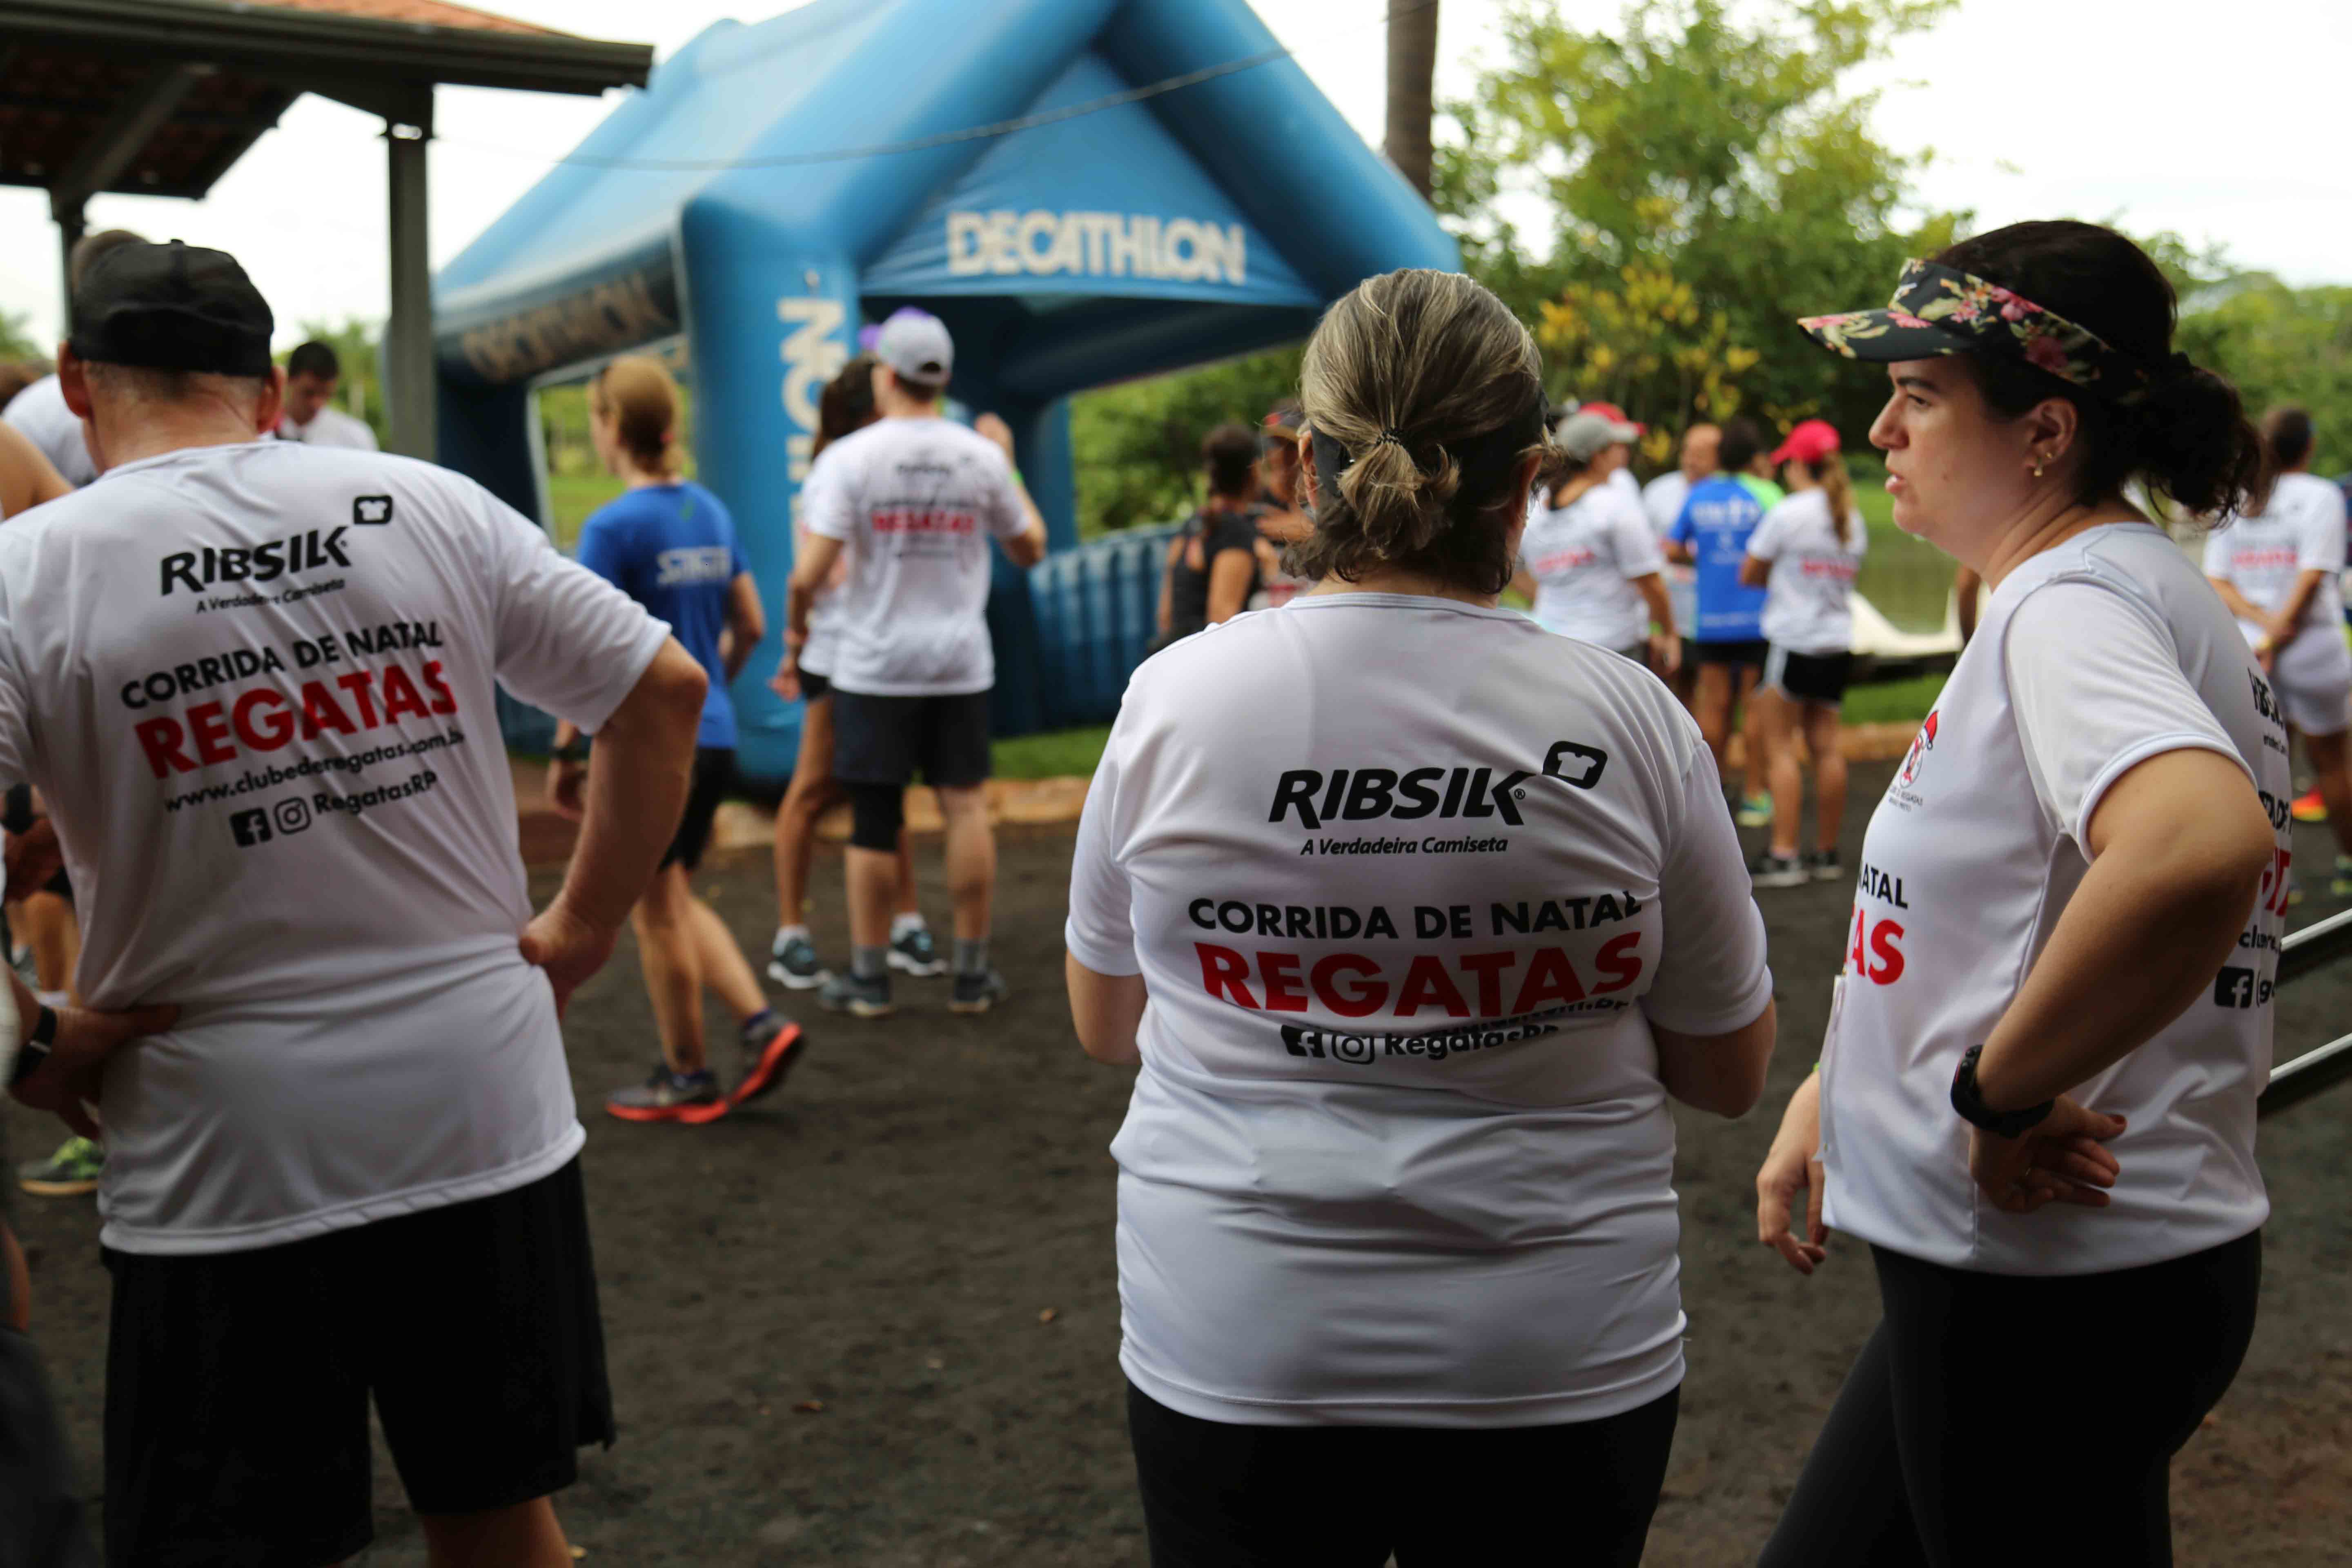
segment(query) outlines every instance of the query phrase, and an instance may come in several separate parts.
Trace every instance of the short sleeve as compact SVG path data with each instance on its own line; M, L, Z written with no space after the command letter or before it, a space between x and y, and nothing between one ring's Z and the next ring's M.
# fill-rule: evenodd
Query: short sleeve
M994 461L985 464L982 470L987 477L983 503L990 532L999 538L1012 537L1024 531L1029 521L1019 486L1001 452L992 452Z
M1688 1036L1723 1035L1743 1026L1763 1013L1773 991L1766 956L1766 931L1714 762L1694 731L1679 800L1667 803L1670 837L1660 877L1659 908L1664 936L1661 963L1642 1005L1653 1024Z
M1766 562L1774 560L1783 546L1790 528L1789 514L1785 507L1776 507L1768 511L1750 536L1746 548L1748 555Z
M2308 509L2297 534L2297 566L2300 571L2320 570L2338 574L2345 569L2347 554L2347 508L2343 492L2334 485L2324 482L2315 488L2315 503Z
M1115 724L1087 793L1074 848L1065 937L1067 952L1087 968L1106 976L1140 973L1132 932L1130 880L1118 858L1118 794L1121 781L1124 725Z
M844 460L834 448L819 455L803 481L800 496L800 525L810 534L845 542L854 538L856 520L844 469Z
M1695 527L1690 496L1686 496L1666 536L1673 542L1685 544L1689 542L1695 531Z
M0 614L0 789L32 782L30 766L33 749L30 730L31 705L27 687L15 645L14 627L6 623L13 618L16 607L11 602Z
M2203 550L2203 573L2210 578L2231 581L2231 565L2233 548L2226 530L2219 530L2208 534Z
M1629 580L1661 573L1665 565L1657 538L1638 505L1629 500L1612 509L1610 523L1610 534L1621 574Z
M595 572L562 555L541 529L476 486L477 526L482 529L494 603L495 676L515 697L593 732L627 697L667 637L670 629Z
M608 515L591 516L583 526L575 552L578 563L616 587L625 587L625 556L622 528Z
M2078 579L2057 582L2032 592L2010 616L2003 652L2011 706L2033 787L2051 820L2079 846L2087 846L2087 825L2107 789L2133 765L2169 750L2209 749L2246 765L2236 746L2181 669L2176 642L2154 613L2114 588Z

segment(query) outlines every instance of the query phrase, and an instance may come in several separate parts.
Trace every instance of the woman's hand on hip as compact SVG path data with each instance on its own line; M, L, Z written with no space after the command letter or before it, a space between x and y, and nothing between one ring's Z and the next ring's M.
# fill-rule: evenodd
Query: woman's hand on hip
M1829 1232L1822 1216L1825 1173L1820 1155L1820 1076L1817 1070L1795 1091L1757 1178L1759 1240L1777 1251L1790 1267L1808 1277L1825 1259ZM1804 1217L1804 1235L1793 1234L1792 1223L1801 1201Z
M2126 1131L2126 1119L2088 1110L2068 1097L2059 1096L2050 1115L2021 1137L2008 1140L1982 1128L1970 1128L1970 1174L1988 1199L2005 1213L2029 1215L2053 1201L2095 1207L2108 1206L2108 1193L2120 1173L2119 1162L2105 1143Z

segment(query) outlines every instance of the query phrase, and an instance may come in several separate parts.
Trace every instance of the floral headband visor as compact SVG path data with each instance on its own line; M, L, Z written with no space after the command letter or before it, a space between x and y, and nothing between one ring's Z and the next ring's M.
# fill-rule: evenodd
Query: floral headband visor
M2110 345L2095 333L1992 282L1939 264L1915 258L1907 261L1888 308L1800 319L1799 325L1823 346L1847 358L1875 363L1964 353L2004 354L2117 402L2129 402L2141 395L2160 367Z

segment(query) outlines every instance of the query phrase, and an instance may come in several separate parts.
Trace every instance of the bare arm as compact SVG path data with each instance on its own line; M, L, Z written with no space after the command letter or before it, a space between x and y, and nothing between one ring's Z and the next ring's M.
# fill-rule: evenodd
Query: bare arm
M2208 577L2227 609L2240 619L2254 625L2268 625L2269 614L2245 597L2232 581L2220 577Z
M708 679L699 664L673 638L668 638L599 733L595 765L589 772L582 831L562 889L524 931L520 942L525 959L547 971L560 1014L571 994L608 959L622 922L646 889L684 806Z
M0 518L11 518L32 507L70 493L71 489L39 449L16 427L0 423Z
M1677 638L1679 634L1674 619L1672 605L1661 574L1653 572L1631 580L1632 584L1642 596L1651 620L1660 630L1660 635L1667 638Z
M1777 1033L1777 1005L1769 998L1763 1010L1746 1026L1716 1037L1685 1035L1652 1024L1661 1080L1672 1097L1688 1105L1728 1118L1740 1117L1760 1099Z
M1244 609L1256 565L1254 551L1236 548L1220 552L1212 563L1207 599L1207 619L1212 626L1228 620Z
M2267 626L2269 641L2274 648L2293 639L2318 585L2330 574L2323 569L2307 569L2299 573L2295 585L2274 616L2266 617L2256 616L2257 623Z
M814 601L843 552L843 542L813 532L805 538L788 584L786 646L795 651L804 645L808 635L808 620Z
M765 631L765 620L754 577L748 572L738 574L730 584L726 616L728 620L721 638L720 656L726 679L730 683L739 676Z
M1164 565L1157 616L1157 628L1160 636L1165 637L1172 630L1172 590L1173 577L1186 542L1181 536L1171 541Z
M1769 584L1771 563L1750 554L1743 557L1739 573L1740 585L1752 588L1765 587Z
M1986 1042L1977 1073L1985 1103L1997 1110L2027 1107L2067 1092L2138 1047L2210 989L2216 971L2234 950L2276 847L2268 817L2241 766L2215 752L2192 749L2160 752L2127 771L2103 796L2089 823L2091 866L2023 984Z
M1090 970L1073 956L1066 956L1066 976L1074 1024L1083 1049L1090 1058L1111 1065L1139 1065L1140 1060L1136 1037L1148 997L1141 975L1105 975Z
M1024 488L1022 494L1029 521L1024 531L1001 540L1006 554L1015 566L1025 568L1036 565L1046 554L1047 538L1042 517L1028 498Z

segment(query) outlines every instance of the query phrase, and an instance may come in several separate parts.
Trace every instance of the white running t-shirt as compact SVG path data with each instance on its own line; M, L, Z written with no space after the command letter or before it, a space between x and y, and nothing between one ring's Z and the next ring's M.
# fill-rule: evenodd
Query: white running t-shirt
M941 417L884 418L835 442L819 454L804 484L802 519L810 532L847 544L854 561L838 608L839 642L831 679L838 689L870 695L957 695L985 691L993 685L993 653L984 617L994 561L990 540L1021 533L1027 515L1004 455L996 446L967 427ZM818 469L834 469L820 482Z
M807 619L807 637L796 661L798 668L830 681L841 643L842 593L851 574L855 547L845 543L840 559L812 598ZM794 502L795 550L803 547L807 531L806 519L814 508L835 504L824 496L824 488L836 481L842 470L814 461Z
M1847 525L1832 521L1825 490L1817 488L1793 494L1770 508L1751 535L1747 549L1749 556L1771 563L1760 627L1770 645L1801 654L1823 655L1848 652L1852 645L1852 590L1868 540L1858 515L1851 520L1853 543L1848 542Z
M53 374L26 386L0 412L0 417L15 427L43 452L67 483L77 488L89 484L98 475L85 442L82 423L65 403L59 379Z
M1549 630L1620 652L1643 644L1649 631L1649 609L1632 580L1661 573L1665 563L1657 540L1639 507L1605 484L1589 489L1565 508L1537 512L1524 532L1519 557L1538 584L1532 615Z
M106 1067L102 1243L131 1253L250 1250L513 1189L559 1168L582 1144L550 988L516 946L530 914L493 683L593 731L630 691L667 633L626 596L556 552L542 531L465 478L422 461L268 440L183 451L123 465L0 532L0 780L33 783L49 803L74 884L84 941L76 980L91 1006L179 1004L175 1028L124 1047Z
M333 447L375 451L379 445L371 426L362 420L329 405L320 408L308 425L297 425L289 418L282 419L276 431L278 438L308 445Z
M2211 588L2164 532L2138 523L2093 528L2025 562L2004 579L1872 820L1865 840L1839 995L1822 1059L1822 1123L1829 1225L1882 1247L1937 1264L2003 1275L2067 1275L2116 1270L2182 1257L2241 1237L2264 1222L2269 1204L2254 1154L2256 1100L2269 1075L2278 942L2284 929L2290 822L2285 738L2273 693ZM2009 1215L1984 1200L1969 1173L1969 1127L1949 1108L1949 1082L1967 1047L1985 1041L2011 1002L2087 869L2087 825L2108 787L2139 761L2184 747L2211 750L2246 767L2277 830L2277 855L2234 953L2184 1016L2073 1094L2084 1106L2129 1119L2112 1148L2122 1168L2108 1209L2053 1204L2030 1215Z
M2279 476L2263 512L2239 518L2208 536L2204 559L2206 575L2231 583L2245 598L2266 611L2275 611L2290 598L2301 573L2316 570L2325 574L2308 601L2294 641L2329 639L2340 647L2344 641L2345 614L2338 580L2347 560L2347 510L2343 492L2332 482L2304 471ZM2265 634L2260 626L2242 622L2249 641L2259 641Z
M1711 759L1689 717L1645 668L1511 614L1436 598L1353 593L1309 595L1212 627L1153 657L1133 677L1088 797L1074 857L1067 947L1098 973L1141 973L1150 994L1138 1037L1143 1065L1117 1141L1124 1371L1152 1399L1200 1418L1250 1425L1361 1423L1496 1427L1601 1418L1664 1395L1683 1375L1672 1126L1651 1026L1710 1036L1748 1025L1771 996L1763 935ZM1286 693L1281 704L1233 704L1231 691L1265 683Z

